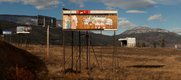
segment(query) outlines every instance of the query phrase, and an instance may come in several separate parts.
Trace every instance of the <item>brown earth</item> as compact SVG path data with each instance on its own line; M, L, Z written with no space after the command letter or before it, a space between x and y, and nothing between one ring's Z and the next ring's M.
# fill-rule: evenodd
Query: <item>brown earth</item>
M82 64L81 73L72 72L68 72L65 74L63 74L63 53L62 55L63 50L62 46L60 46L50 45L50 55L48 59L46 56L46 46L42 45L32 45L26 46L28 47L21 45L23 46L16 46L18 47L26 50L32 54L38 56L38 58L44 61L48 71L48 78L51 80L72 80L76 79L83 80L110 80L114 79L119 80L180 80L181 78L181 50L177 49L165 48L124 48L118 47L116 53L117 53L116 60L116 66L113 72L112 63L112 56L113 50L111 46L106 46L102 47L98 46L94 46L94 51L90 46L91 57L90 70L89 72L86 68L86 48L84 45L82 48ZM70 59L71 52L71 48L70 46L66 46L66 64L65 66L67 70L70 69L71 65L71 57ZM78 58L78 47L74 46L74 70L76 70L78 66L77 60ZM102 67L101 64L101 55L103 60L102 63ZM36 66L31 64L30 64L32 66ZM95 55L92 53L95 52ZM96 60L97 57L98 63ZM7 48L10 49L12 48ZM102 51L102 56L101 54Z
M181 50L177 49L165 48L124 48L118 47L117 50L117 65L114 69L114 72L112 69L112 55L113 51L112 47L108 46L101 47L95 46L94 49L96 56L98 60L98 64L97 62L92 48L90 48L91 56L90 61L91 59L90 70L89 72L86 68L86 51L85 47L82 47L82 66L81 73L71 72L70 68L71 66L71 57L70 59L71 51L71 47L67 46L66 47L66 69L70 71L65 74L63 74L63 56L62 52L63 48L60 46L52 46L54 45L50 46L50 54L49 59L45 61L49 72L49 78L53 80L70 79L74 79L85 80L89 79L94 80L110 80L114 79L119 80L180 80L181 78ZM46 46L35 45L31 45L25 49L27 50L35 55L39 56L41 58L46 58ZM78 57L78 47L74 46L74 70L75 70L77 69L78 65L77 61ZM101 66L101 51L103 55L102 69Z
M46 78L48 74L47 75L48 71L47 68L44 62L37 57L26 51L25 50L14 47L14 46L2 41L0 41L0 80L44 80L48 79Z

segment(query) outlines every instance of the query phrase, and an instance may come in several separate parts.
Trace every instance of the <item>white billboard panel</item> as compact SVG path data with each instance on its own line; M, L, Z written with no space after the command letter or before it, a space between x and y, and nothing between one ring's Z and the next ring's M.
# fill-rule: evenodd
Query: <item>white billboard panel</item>
M16 33L19 34L29 34L31 30L31 27L23 26L17 26Z
M12 33L12 31L10 30L3 30L3 35L11 35Z

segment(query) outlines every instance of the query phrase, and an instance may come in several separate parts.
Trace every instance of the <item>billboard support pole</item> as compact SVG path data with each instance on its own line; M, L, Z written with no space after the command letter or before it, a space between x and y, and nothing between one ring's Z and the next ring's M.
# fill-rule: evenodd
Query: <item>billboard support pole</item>
M72 47L71 51L72 49L71 57L72 55L72 63L71 68L73 71L74 61L74 49L73 51L74 47L74 40L73 42L74 36L74 31L72 31L72 44L71 42L72 46L71 49Z
M87 67L88 70L89 68L89 61L88 57L89 51L88 52L89 48L88 42L89 44L88 39L88 31L86 31L86 45L87 43L86 49L87 47L86 55Z
M62 35L63 39L63 70L65 74L65 39L64 34L64 30L61 31L63 31Z
M116 46L115 48L116 42L115 44L116 36L115 38L116 32L117 31L114 31L113 42L113 58L112 62L113 60L112 64L113 68L113 73L116 65L116 64L115 61L116 63L115 58L115 50Z
M79 30L79 69L81 73L81 32Z
M101 46L101 52L100 50L101 54L101 71L103 68L103 64L102 61L103 63L103 59L102 48L102 44ZM101 36L102 34L102 29L101 31Z
M90 64L91 59L90 61L91 58L89 46L90 46L90 35L88 30L88 64L89 68L88 66L89 72L90 70L91 62Z
M62 30L62 37L63 41L62 39L63 49L63 76L65 73L65 63L66 65L65 58L65 39L64 34L65 34L63 29ZM63 9L62 8L62 13L63 13ZM62 15L63 18L63 14ZM63 28L63 26L61 27ZM63 25L63 22L62 23Z

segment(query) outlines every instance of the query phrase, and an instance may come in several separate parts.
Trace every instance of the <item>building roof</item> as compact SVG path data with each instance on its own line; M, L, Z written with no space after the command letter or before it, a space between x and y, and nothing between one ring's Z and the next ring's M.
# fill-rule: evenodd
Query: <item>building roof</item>
M120 41L131 39L137 39L133 37L127 37L125 38L121 38L117 40Z

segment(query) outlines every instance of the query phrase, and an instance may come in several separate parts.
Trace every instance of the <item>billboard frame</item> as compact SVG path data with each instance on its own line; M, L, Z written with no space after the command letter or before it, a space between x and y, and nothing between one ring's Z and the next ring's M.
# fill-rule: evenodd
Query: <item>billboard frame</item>
M103 30L108 31L117 31L118 26L118 11L116 10L62 10L62 21L63 19L62 24L62 29L68 31L98 31L102 30L103 32ZM108 16L112 15L116 15L116 18L117 20L115 20L116 22L115 26L116 25L115 27L114 24L112 26L117 28L113 29L115 28L111 29L112 28L108 29L109 28L105 29L102 28L98 29L64 29L64 23L65 25L64 20L64 15L71 15L69 16L74 15L91 15L89 16L94 15L105 15L103 16L108 15ZM87 13L80 13L84 11ZM79 11L81 12L78 12Z
M3 35L12 35L13 31L12 33L12 30L4 30L2 31Z
M66 69L66 49L65 38L64 34L65 36L65 31L71 31L72 33L72 41L71 45L72 47L71 51L72 51L70 56L72 59L70 63L71 63L71 67L71 68L67 68L73 70L74 70L74 67L73 68L72 66L74 66L74 63L73 58L74 60L74 56L73 53L74 55L73 49L74 51L74 45L73 41L74 31L80 32L79 33L79 50L78 54L79 52L78 57L79 55L78 62L79 62L78 65L75 66L78 66L79 67L78 72L81 72L82 68L81 65L82 67L81 63L82 65L81 55L82 57L81 52L82 54L81 45L81 31L86 31L86 35L85 33L86 39L86 60L87 58L86 63L87 67L85 68L89 71L87 72L90 72L90 65L91 67L90 60L91 62L90 57L91 57L90 54L91 53L89 49L91 48L88 46L93 46L89 43L91 42L89 35L90 36L89 32L92 31L101 31L101 35L102 33L102 31L112 31L114 32L113 37L113 45L111 46L113 46L112 50L113 48L112 61L112 71L114 72L116 67L118 66L118 61L117 61L118 59L117 54L118 56L117 52L116 37L116 32L118 28L118 12L117 10L105 10L108 11L115 11L117 12L116 15L117 19L116 17L117 20L116 29L65 29L63 28L64 26L64 22L62 21L62 33L63 31L62 35L63 41L62 39L63 43L63 69L65 75L66 71L65 73ZM96 60L97 62L99 67L101 68L101 71L103 69L102 60L101 58L101 67L99 65L99 61L98 63L97 59ZM62 8L62 18L63 20L63 11L68 11L68 9L64 10ZM97 58L96 56L94 51L93 50L95 58ZM76 14L79 15L87 15L85 14ZM94 10L96 11L100 11L101 10ZM101 57L102 55L102 51L101 52ZM103 10L102 11L106 11L104 10ZM77 67L76 70L77 72ZM89 13L88 11L87 13ZM102 50L102 46L101 49Z
M17 26L16 29L16 34L30 34L32 29L32 27L30 26Z

